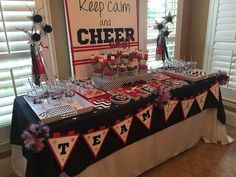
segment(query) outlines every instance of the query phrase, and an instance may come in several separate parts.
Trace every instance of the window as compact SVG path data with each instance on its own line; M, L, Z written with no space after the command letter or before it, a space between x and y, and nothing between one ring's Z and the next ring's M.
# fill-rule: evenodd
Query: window
M35 4L34 0L0 0L0 126L5 124L9 124L11 118L12 106L14 99L16 95L15 94L11 77L10 69L12 69L15 79L16 91L17 95L25 94L25 84L27 80L31 74L31 59L29 49L28 39L26 35L22 32L17 30L16 28L23 28L26 30L31 31L32 23L29 17L32 16L32 9L34 9Z
M159 23L163 21L163 17L169 14L169 10L172 15L176 15L176 16L173 20L173 24L169 23L168 25L169 29L171 32L167 40L167 45L170 58L179 58L179 52L181 27L182 23L181 18L182 20L182 6L183 0L147 0L146 2L146 6L147 12L142 14L144 15L140 16L141 19L143 17L141 16L146 16L146 26L147 26L146 30L142 33L146 38L146 42L146 46L141 49L147 49L149 52L149 68L156 68L163 65L161 61L156 61L155 59L156 47L156 39L158 35L158 30L153 30L153 26L155 23L155 21L159 22ZM143 5L145 4L140 4Z
M227 72L230 77L230 80L227 86L222 88L223 99L236 103L236 44L236 0L216 0L215 1L211 1L210 5L210 9L208 21L208 27L205 53L204 62L204 68L210 71L218 72L219 70Z

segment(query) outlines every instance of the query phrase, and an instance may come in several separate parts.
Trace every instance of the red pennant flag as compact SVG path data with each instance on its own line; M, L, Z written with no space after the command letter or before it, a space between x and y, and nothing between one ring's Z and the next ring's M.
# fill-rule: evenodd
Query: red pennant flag
M185 118L186 118L194 102L194 99L187 99L189 100L185 100L181 101L182 110L184 117Z
M177 105L179 101L177 100L169 100L168 102L164 107L164 108L165 121L168 121L169 118L172 113Z
M138 113L137 112L136 116L144 126L148 129L150 129L151 125L153 110L153 105L151 105L146 108L142 110Z
M111 128L114 130L114 131L123 142L126 143L130 130L131 125L132 123L133 117L129 117L123 121L116 124Z
M94 132L93 132L83 135L83 137L86 143L90 149L94 156L96 158L101 148L107 134L109 129L108 128L106 129L101 130Z
M47 144L48 142L50 148L54 155L62 171L63 171L64 168L68 160L69 159L72 152L79 137L79 135L73 135L71 134L67 136L49 138L47 141Z

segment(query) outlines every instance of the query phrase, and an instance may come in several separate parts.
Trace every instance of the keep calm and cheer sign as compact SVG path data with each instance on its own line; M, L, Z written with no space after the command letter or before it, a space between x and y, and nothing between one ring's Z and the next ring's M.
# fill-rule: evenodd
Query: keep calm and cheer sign
M138 48L138 23L137 4L137 0L69 0L65 0L65 6L67 17L67 22L68 30L70 38L70 46L72 59L71 62L76 79L83 79L88 78L91 74L92 70L90 58L91 54L108 53L112 49L110 44L115 43L121 43L129 40L131 47Z

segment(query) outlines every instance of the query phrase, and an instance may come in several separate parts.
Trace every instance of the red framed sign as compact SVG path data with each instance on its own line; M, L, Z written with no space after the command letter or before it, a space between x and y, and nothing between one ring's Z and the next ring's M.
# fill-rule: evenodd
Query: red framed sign
M139 43L138 36L138 4L137 0L77 0L64 0L65 6L68 34L69 32L69 43L70 47L71 57L72 72L74 73L75 79L85 79L91 76L92 72L92 69L90 57L93 54L110 53L111 48L111 44L120 43L128 41L131 48L138 48ZM121 46L118 45L112 45L117 48Z

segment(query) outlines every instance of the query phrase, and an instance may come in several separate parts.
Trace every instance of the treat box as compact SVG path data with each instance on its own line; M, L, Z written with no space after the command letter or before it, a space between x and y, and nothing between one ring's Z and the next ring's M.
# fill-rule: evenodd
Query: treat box
M162 73L164 73L164 74L175 78L184 80L192 82L197 82L208 78L209 77L215 76L215 73L208 73L206 74L208 75L204 76L195 77L187 75L184 73L177 73L173 71L167 70L163 70Z
M152 80L152 74L150 73L146 73L142 74L139 74L131 76L124 77L118 78L116 78L112 80L107 80L100 78L93 77L93 80L96 85L101 89L106 91L115 89L121 87L123 84L131 82L139 81L141 80L148 81Z
M89 112L93 110L93 104L92 104L77 94L75 94L75 96L71 98L66 98L64 97L60 100L53 100L50 98L42 100L44 101L40 104L34 104L33 102L33 98L26 96L24 96L24 98L31 108L42 122L45 123L49 123L72 117L78 115L83 114Z

